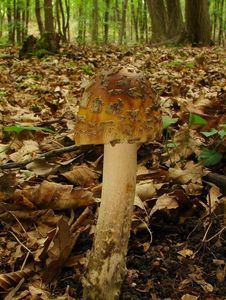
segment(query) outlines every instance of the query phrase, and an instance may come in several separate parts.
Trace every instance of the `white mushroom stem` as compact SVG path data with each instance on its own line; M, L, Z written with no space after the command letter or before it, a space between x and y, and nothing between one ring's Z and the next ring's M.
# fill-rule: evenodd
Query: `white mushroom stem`
M95 234L93 247L90 254L87 273L84 282L84 292L83 299L107 300L117 299L119 297L120 289L122 283L126 272L126 257L132 217L135 192L137 160L137 144L117 144L114 146L108 144L104 146L104 157L103 178L102 197Z

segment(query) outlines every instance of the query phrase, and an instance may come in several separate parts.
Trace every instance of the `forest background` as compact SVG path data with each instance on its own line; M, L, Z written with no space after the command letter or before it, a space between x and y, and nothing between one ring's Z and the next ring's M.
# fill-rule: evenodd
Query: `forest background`
M0 43L22 44L27 35L33 34L34 36L42 35L44 31L58 33L63 42L69 42L80 44L106 44L110 43L122 45L142 44L146 43L183 44L188 42L193 44L206 45L214 44L225 45L225 28L226 4L224 0L149 0L90 0L86 1L80 0L0 0Z

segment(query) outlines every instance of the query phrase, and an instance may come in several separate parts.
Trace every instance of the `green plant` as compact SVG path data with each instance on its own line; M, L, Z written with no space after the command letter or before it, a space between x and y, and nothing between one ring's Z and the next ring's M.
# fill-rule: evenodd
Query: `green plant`
M219 150L219 148L226 135L226 124L221 124L223 125L219 125L219 129L211 128L210 131L203 131L199 132L206 138L210 140L206 142L210 145L209 146L202 148L200 153L198 157L197 156L198 161L202 162L207 167L216 165L222 160L223 154ZM162 119L163 128L166 130L165 142L164 144L169 155L169 150L174 148L181 147L178 143L173 140L172 135L172 130L170 130L170 127L178 122L179 118L172 118L168 116L163 116ZM190 139L194 138L189 135L189 131L193 125L199 125L203 126L208 124L208 121L202 117L198 115L193 113L189 113L188 124L188 135L184 135L184 144L188 144Z
M2 90L0 90L0 97L2 97L6 96L7 92Z
M81 69L85 74L89 75L93 75L93 71L90 65L83 65L82 67L81 65Z
M42 127L30 126L15 125L11 125L11 126L4 127L3 130L4 132L13 133L19 134L24 131L31 131L42 132L40 131L44 132L53 133L55 132L51 130L52 129Z
M223 154L218 151L217 151L219 147L222 143L226 135L226 124L221 124L223 125L218 126L223 129L218 130L215 128L211 128L210 131L205 131L201 132L207 139L215 137L211 145L209 146L213 149L206 148L203 148L198 158L198 160L203 162L207 167L209 166L213 166L217 164L222 160L223 156Z

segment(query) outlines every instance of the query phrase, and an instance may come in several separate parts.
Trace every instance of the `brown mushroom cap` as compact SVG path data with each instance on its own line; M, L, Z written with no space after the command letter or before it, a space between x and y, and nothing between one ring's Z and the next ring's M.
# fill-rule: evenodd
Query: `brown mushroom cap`
M161 123L159 106L157 102L157 98L151 87L150 83L144 75L133 66L117 66L108 71L104 71L95 76L86 88L82 97L75 127L75 141L77 145L86 144L105 144L110 142L115 143L128 143L152 141L158 137L161 130Z

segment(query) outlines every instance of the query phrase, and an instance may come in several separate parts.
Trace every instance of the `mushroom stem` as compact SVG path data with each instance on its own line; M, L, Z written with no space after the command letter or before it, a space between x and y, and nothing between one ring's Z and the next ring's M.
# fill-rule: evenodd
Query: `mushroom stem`
M118 299L120 293L120 289L126 272L126 257L132 217L135 192L137 160L137 144L117 144L114 146L108 144L104 146L104 158L103 177L102 198L96 228L93 247L90 254L87 273L84 282L84 289L83 300L109 300Z

